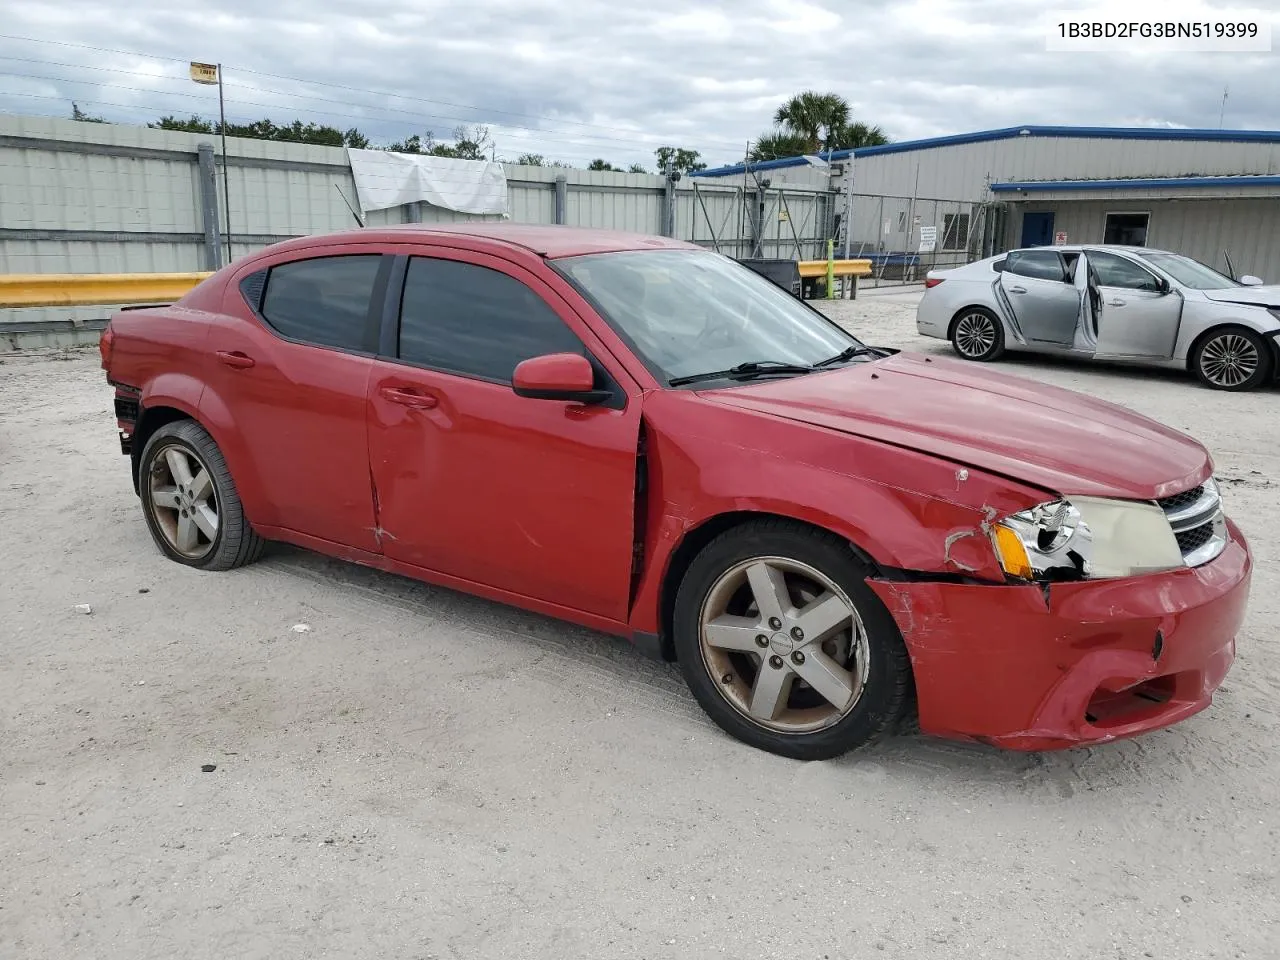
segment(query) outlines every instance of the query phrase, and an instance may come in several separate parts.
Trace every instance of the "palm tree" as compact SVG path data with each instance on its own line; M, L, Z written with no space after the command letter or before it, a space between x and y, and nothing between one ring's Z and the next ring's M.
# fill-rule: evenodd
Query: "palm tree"
M879 126L870 126L861 122L855 122L844 126L837 131L835 137L834 149L844 149L884 145L890 142L888 138Z
M808 151L809 142L804 135L782 131L761 135L750 150L749 158L752 162L798 156Z
M849 124L849 105L843 97L832 93L823 94L809 90L796 95L779 107L774 116L774 122L787 131L804 139L806 153L816 153L824 149L833 149L836 134Z

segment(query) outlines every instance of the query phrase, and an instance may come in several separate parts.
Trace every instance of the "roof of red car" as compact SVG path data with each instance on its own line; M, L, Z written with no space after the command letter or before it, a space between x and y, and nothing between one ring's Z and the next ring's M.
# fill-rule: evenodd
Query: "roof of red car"
M387 235L390 240L404 240L406 232L425 239L447 235L463 236L523 247L537 254L551 259L585 254L647 249L684 249L697 248L696 244L664 237L623 231L554 225L517 224L508 222L474 222L443 224L407 224L363 228L325 237L330 241L339 236L365 240L371 235Z

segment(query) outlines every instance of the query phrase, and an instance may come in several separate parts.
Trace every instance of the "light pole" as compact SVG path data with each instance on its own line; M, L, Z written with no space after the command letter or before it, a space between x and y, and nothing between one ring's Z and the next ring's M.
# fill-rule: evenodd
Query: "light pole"
M221 64L208 64L192 61L190 65L190 77L195 82L209 85L216 84L218 88L221 143L223 159L223 191L225 218L225 230L227 250L227 263L232 262L232 238L230 218L228 159L226 140L226 129L225 104L223 82L223 73Z

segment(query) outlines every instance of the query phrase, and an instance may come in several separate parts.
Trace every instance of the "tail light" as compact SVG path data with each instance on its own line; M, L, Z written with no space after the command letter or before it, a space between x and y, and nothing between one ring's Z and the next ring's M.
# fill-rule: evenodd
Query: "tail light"
M944 278L926 277L925 284L926 289L934 287L942 283Z
M103 331L100 337L99 344L99 349L101 360L101 366L103 370L109 370L114 335L109 322L107 326Z

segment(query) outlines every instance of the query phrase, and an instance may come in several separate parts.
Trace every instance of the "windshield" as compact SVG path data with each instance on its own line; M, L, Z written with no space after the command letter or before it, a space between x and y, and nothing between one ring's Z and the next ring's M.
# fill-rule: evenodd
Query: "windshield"
M862 344L831 321L752 270L711 251L661 250L592 254L558 260L554 265L591 299L611 326L621 335L656 377L665 382L754 363L788 364L808 367Z
M1170 275L1182 286L1196 290L1215 290L1242 286L1238 282L1197 261L1181 255L1160 252L1138 251L1138 255Z

